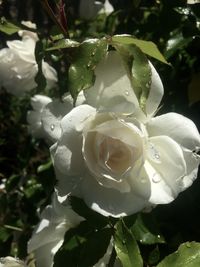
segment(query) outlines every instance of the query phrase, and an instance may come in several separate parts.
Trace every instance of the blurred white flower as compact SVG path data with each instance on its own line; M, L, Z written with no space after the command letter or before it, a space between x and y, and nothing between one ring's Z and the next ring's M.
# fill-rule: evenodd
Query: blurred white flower
M25 263L20 260L19 259L8 256L7 257L1 258L0 259L0 267L26 267Z
M26 31L19 31L19 34L22 38L22 40L7 41L8 48L4 48L0 50L0 86L2 86L10 93L14 95L19 96L23 95L25 92L35 88L37 85L34 79L36 75L38 70L38 66L35 59L35 47L38 37L36 33L30 31L24 30ZM47 82L47 87L52 88L57 81L57 74L54 68L47 63L43 61L42 64L42 70Z
M196 4L200 3L200 0L187 0L187 4Z
M85 91L85 103L74 108L59 121L61 129L60 139L50 148L58 182L57 188L59 196L66 197L70 194L83 198L87 205L96 211L106 216L118 217L132 214L146 208L160 204L165 204L172 201L196 179L200 158L197 153L200 148L200 135L194 123L185 117L176 113L168 113L157 117L153 117L160 103L163 93L163 87L159 75L149 61L152 74L151 87L146 103L146 114L141 110L121 58L116 52L109 52L95 70L96 80L93 87Z
M88 20L92 19L96 17L98 13L104 13L108 15L112 12L113 12L113 8L111 4L110 4L108 0L106 0L104 4L102 2L93 0L80 0L79 10L79 14L80 18Z

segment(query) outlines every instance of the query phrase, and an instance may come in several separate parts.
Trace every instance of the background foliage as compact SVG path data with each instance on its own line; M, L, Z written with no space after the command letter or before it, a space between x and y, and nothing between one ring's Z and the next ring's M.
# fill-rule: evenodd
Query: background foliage
M116 10L108 16L100 14L93 20L82 20L78 18L78 1L66 1L66 7L69 35L73 40L81 41L88 37L102 37L106 35L121 34L125 33L133 35L137 38L155 42L167 60L172 65L166 65L152 59L164 83L165 93L159 113L174 111L182 114L192 119L200 130L200 86L200 4L188 5L186 0L110 0ZM12 255L21 258L26 258L26 244L31 235L32 231L38 220L38 207L43 207L49 202L55 180L52 167L49 161L49 151L44 141L32 139L27 133L26 110L30 109L29 97L19 98L12 96L1 90L0 97L0 175L1 182L0 193L0 256ZM181 243L188 241L195 241L200 242L200 183L198 178L191 187L180 195L174 202L168 205L158 206L149 214L145 214L139 217L131 230L138 241L145 264L152 267L167 255L177 249ZM30 20L36 23L42 34L56 33L57 29L52 21L42 9L41 1L31 0L4 0L0 6L0 15L13 22L18 22L22 20ZM68 54L63 52L63 61L58 61L56 52L54 58L51 57L51 51L47 51L45 55L59 71L60 91L51 93L59 95L67 91L66 87L68 63ZM11 38L0 32L0 48L4 47L6 39ZM122 224L120 229L124 230ZM151 235L148 234L151 228Z

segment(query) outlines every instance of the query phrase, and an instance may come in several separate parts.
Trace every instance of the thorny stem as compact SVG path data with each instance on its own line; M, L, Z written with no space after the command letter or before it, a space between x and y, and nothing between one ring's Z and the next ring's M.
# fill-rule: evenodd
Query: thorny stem
M48 0L41 0L41 3L44 8L48 14L58 27L59 27L66 38L69 38L69 34L67 30L62 24L62 18L60 22L54 13L48 2ZM61 16L63 19L64 8L64 4L63 6L61 1L62 8L62 12ZM66 19L66 17L64 18ZM64 21L66 22L66 20Z

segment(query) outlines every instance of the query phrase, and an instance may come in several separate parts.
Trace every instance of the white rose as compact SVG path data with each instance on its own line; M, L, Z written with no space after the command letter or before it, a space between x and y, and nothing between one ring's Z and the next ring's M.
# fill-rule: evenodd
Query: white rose
M8 256L4 258L0 258L0 267L26 267L25 263L16 258L15 258Z
M118 217L132 214L146 208L160 204L165 204L172 201L196 179L200 158L197 153L200 147L200 136L196 127L193 122L185 117L175 113L170 113L153 118L163 94L163 87L160 79L154 67L150 64L152 72L152 80L150 92L146 104L147 115L144 114L140 108L120 57L114 52L110 52L98 66L96 70L96 80L94 86L90 89L85 91L86 104L78 106L65 115L61 121L61 135L57 142L50 148L58 181L57 189L60 196L65 198L70 194L83 198L87 205L96 211L106 216Z
M113 12L113 8L111 4L110 4L108 0L106 0L104 4L103 3L99 1L89 0L80 0L79 9L79 14L80 18L88 20L92 19L96 17L98 13L102 13L109 14L112 12Z
M4 48L0 50L0 86L2 86L10 93L17 96L20 96L27 91L36 88L37 85L34 79L38 71L38 66L35 59L35 46L38 39L37 34L29 31L19 31L19 34L22 38L22 40L7 41L8 48ZM57 81L57 74L54 68L53 68L47 63L43 61L42 64L42 70L45 77L47 81L47 87L53 87Z

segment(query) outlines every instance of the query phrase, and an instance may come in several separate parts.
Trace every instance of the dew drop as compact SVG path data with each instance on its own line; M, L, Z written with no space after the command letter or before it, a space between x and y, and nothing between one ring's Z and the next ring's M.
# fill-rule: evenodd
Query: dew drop
M53 123L50 127L51 131L53 131L55 129L55 125Z
M91 52L93 53L90 55L95 56L95 52Z
M158 173L154 173L153 178L152 176L152 181L155 183L159 183L161 181L161 177Z
M89 62L87 65L87 68L90 68L91 66L91 64Z
M160 163L160 155L158 151L153 144L150 143L149 148L149 155L150 159L158 163Z
M160 239L162 237L159 235L157 235L157 238Z
M187 248L191 248L191 244L188 242L187 241L186 246Z
M127 96L129 96L129 93L127 89L125 92L126 97Z

